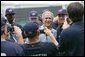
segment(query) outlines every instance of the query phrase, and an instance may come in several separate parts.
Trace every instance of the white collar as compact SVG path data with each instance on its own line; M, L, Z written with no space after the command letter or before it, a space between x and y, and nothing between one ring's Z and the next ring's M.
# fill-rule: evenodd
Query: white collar
M1 38L1 41L7 41L5 39Z

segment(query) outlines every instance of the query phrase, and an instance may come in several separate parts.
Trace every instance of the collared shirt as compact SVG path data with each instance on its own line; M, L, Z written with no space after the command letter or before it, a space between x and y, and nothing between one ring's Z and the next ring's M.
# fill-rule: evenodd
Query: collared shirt
M39 36L40 41L43 42L51 42L51 41L50 37L43 33L42 32ZM56 39L57 35L57 31L55 29L51 28L51 31L55 37ZM42 26L44 26L43 24Z

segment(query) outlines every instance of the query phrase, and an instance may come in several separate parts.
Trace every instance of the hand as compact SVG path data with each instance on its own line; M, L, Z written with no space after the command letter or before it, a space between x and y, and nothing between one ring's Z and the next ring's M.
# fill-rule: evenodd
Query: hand
M24 40L22 36L22 32L20 28L16 26L14 26L14 31L16 35L18 43L19 44L24 44Z
M46 27L45 26L44 31L49 37L51 34L52 34L50 29L49 29Z
M57 23L59 18L57 15L53 20L54 23Z
M14 27L14 31L17 35L22 33L21 29L19 27L15 26Z
M62 27L64 29L68 28L70 25L69 23L68 25L67 18L69 17L66 17L64 23Z
M57 47L58 45L58 43L55 37L54 36L51 32L51 30L46 27L45 27L44 31L50 38L52 43L54 43Z

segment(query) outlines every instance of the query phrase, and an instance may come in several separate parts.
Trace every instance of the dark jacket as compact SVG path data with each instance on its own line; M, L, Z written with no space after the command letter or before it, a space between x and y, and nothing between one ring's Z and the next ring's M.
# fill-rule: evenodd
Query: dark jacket
M68 28L62 31L60 37L60 43L59 41L60 47L59 46L60 51L60 55L63 56L84 56L84 23L82 21L76 22L72 24L73 25Z

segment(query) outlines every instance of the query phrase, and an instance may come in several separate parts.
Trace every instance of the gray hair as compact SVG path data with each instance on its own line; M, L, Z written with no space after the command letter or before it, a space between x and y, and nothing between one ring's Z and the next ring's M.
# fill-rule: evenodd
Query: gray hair
M50 10L46 9L43 11L41 18L42 16L42 20L44 15L47 11L48 12L51 14L52 18L54 18L54 15Z

